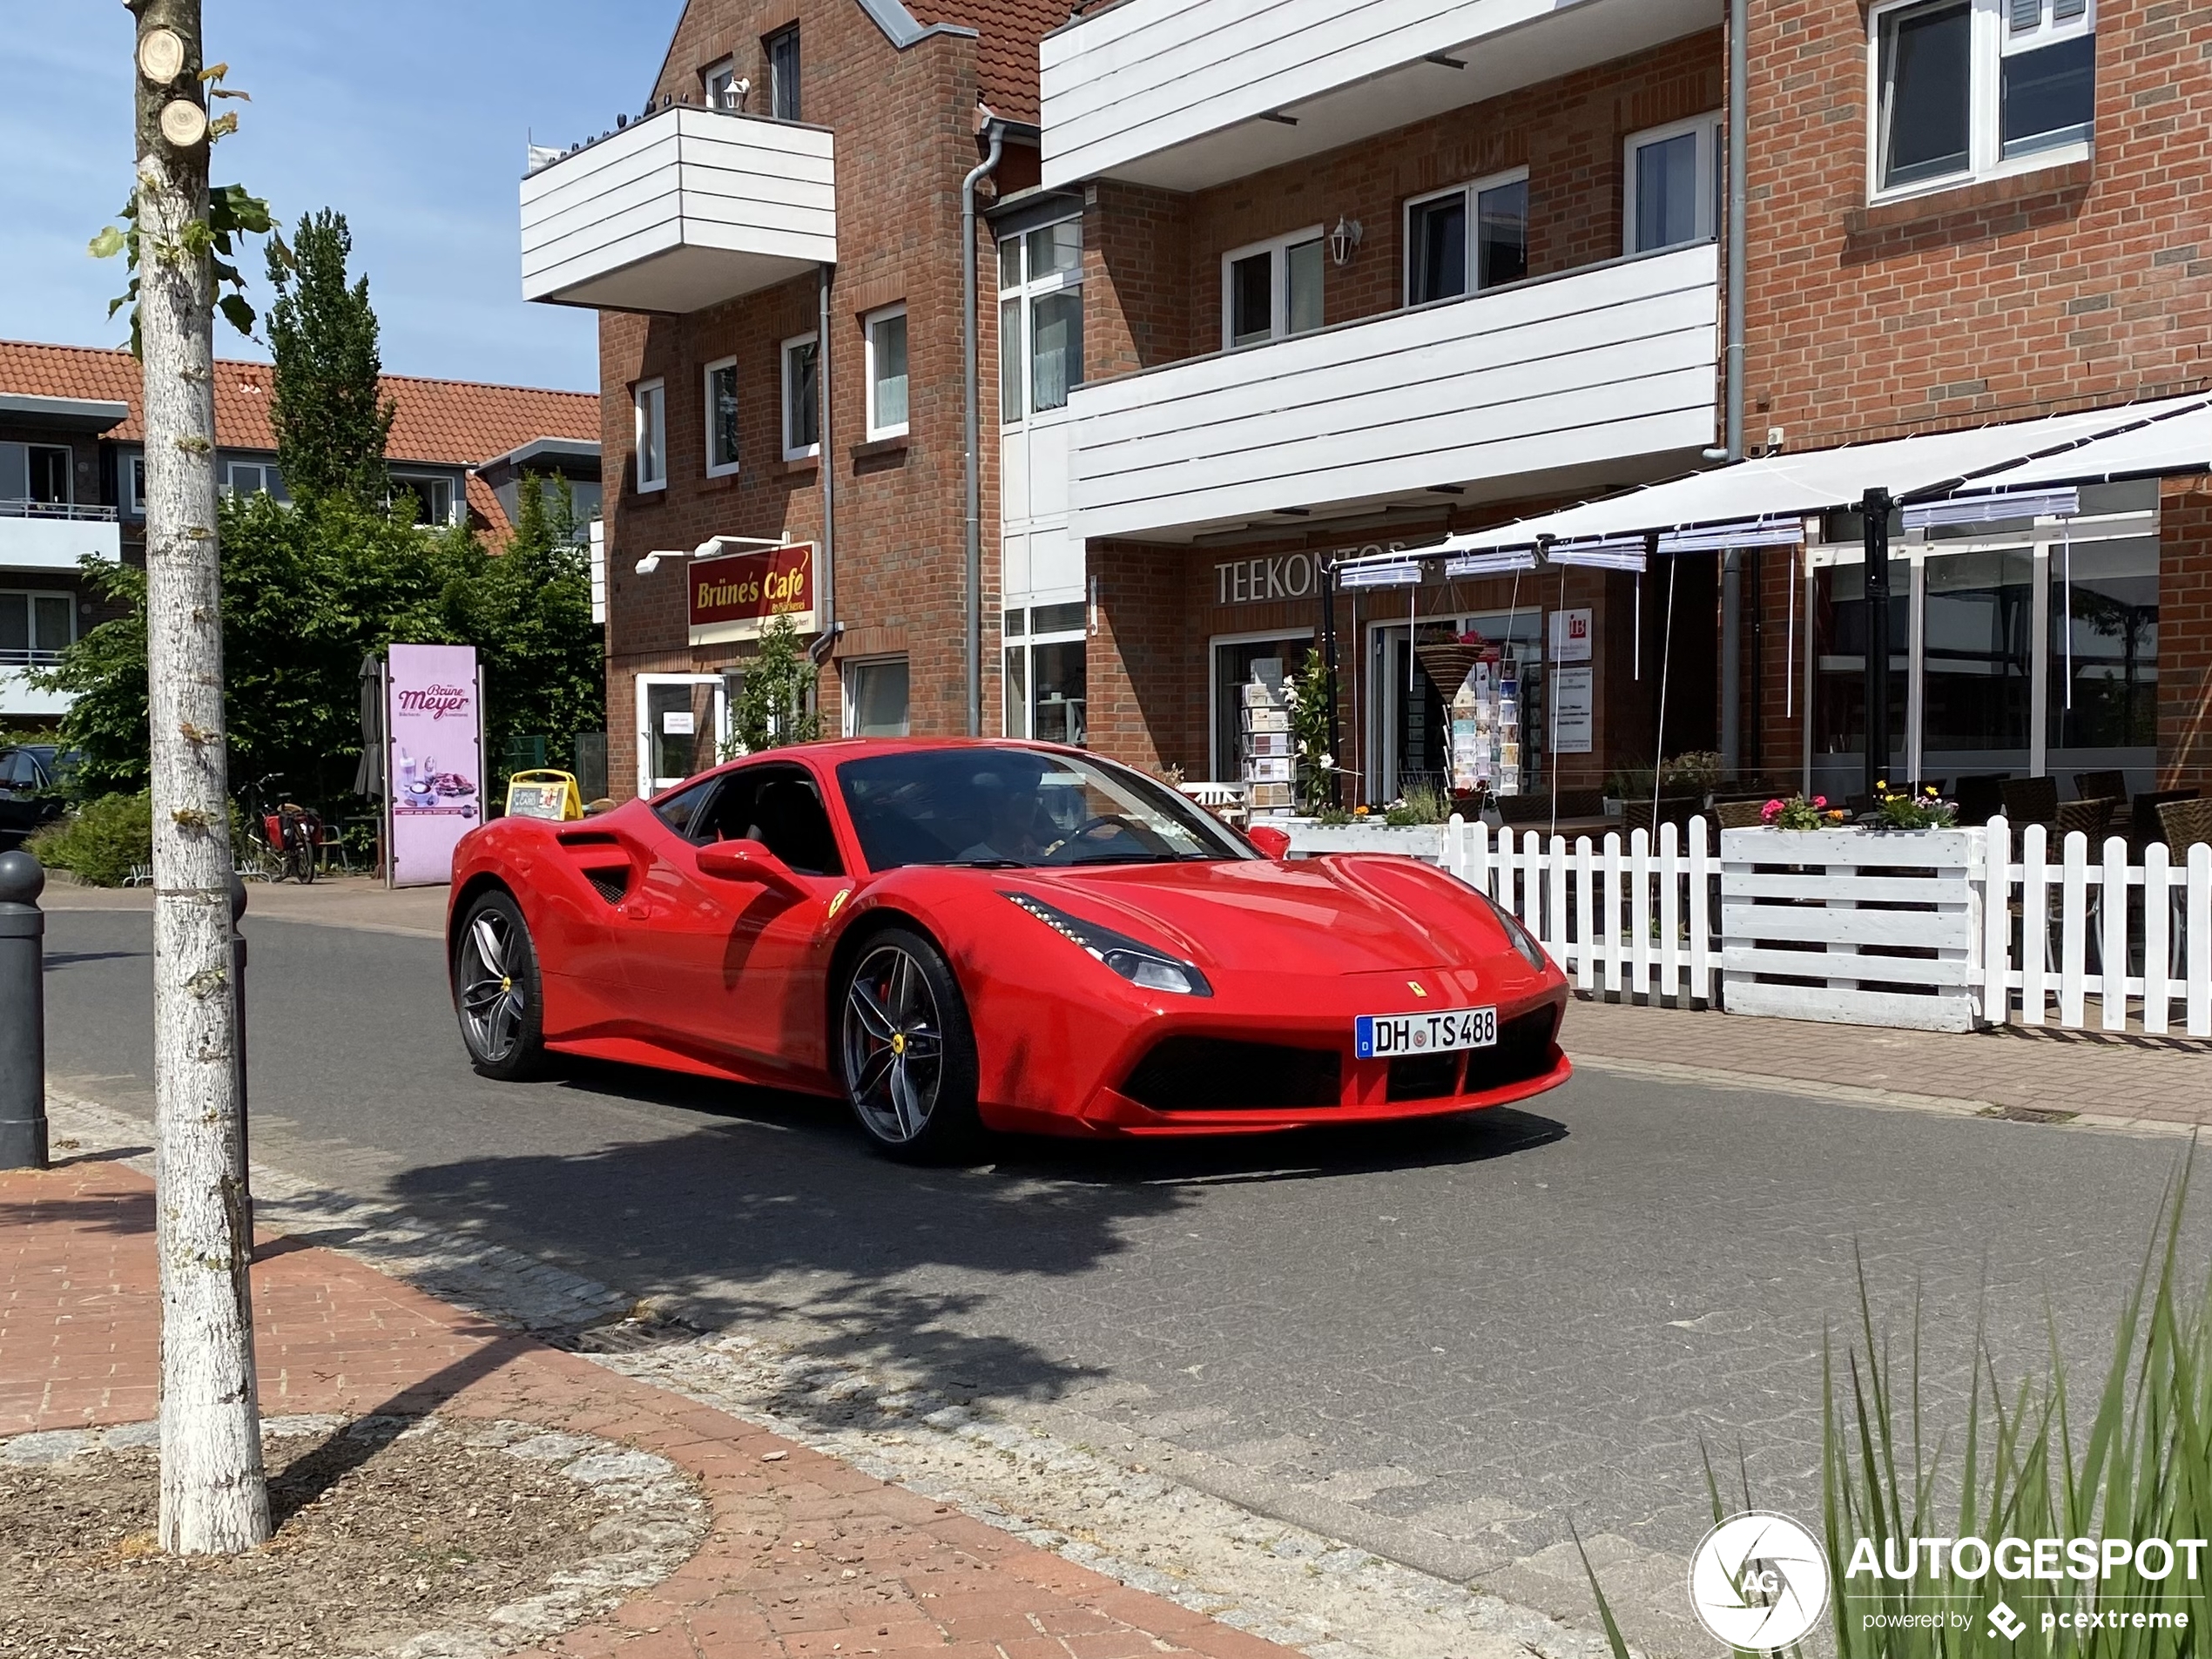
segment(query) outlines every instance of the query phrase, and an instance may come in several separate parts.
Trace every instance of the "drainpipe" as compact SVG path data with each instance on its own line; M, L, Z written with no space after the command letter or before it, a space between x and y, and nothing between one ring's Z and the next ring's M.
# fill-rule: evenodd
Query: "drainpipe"
M976 186L993 173L1001 158L1003 142L1003 124L994 118L987 124L988 153L963 179L961 188L965 486L965 629L968 736L981 735L981 578L976 224Z
M819 472L821 495L822 523L816 575L819 632L809 653L818 668L826 660L843 629L835 614L835 470L832 417L832 287L834 266L826 262L818 266L818 312L817 372Z
M1732 463L1743 457L1744 286L1746 264L1748 23L1748 0L1730 0L1726 246L1725 460ZM1724 770L1734 778L1741 765L1742 556L1736 549L1722 554L1723 604L1721 745Z

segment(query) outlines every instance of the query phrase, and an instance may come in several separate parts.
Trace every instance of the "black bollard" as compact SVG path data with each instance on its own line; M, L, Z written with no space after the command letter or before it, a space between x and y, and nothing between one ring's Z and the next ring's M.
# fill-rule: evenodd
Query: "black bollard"
M43 978L43 914L36 902L44 886L44 872L31 853L18 850L0 853L0 1169L44 1169L48 1166L49 1135L44 1098Z
M247 888L234 869L229 883L233 927L231 944L238 1134L238 1166L243 1184L242 1203L247 1258L252 1259L253 1217L250 1174L247 1105L246 991L247 945L240 926L247 904Z

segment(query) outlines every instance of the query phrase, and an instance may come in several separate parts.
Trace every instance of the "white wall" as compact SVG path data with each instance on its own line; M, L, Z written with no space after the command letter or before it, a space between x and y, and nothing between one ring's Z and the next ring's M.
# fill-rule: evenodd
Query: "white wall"
M0 516L0 586L14 585L6 580L8 571L77 571L79 559L88 554L111 563L119 560L120 537L118 523L110 521Z
M1448 484L1521 479L1711 443L1717 366L1716 248L1709 243L1579 272L1082 387L1072 396L1072 528L1078 539L1165 531Z

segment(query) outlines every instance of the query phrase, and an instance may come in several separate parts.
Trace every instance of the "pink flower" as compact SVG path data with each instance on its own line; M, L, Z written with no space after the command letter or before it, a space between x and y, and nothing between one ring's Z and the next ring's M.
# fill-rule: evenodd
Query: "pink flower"
M1824 796L1816 796L1811 804L1817 808L1825 808L1828 804Z
M1780 814L1783 810L1783 803L1778 799L1770 799L1763 806L1761 814L1764 820L1770 821Z

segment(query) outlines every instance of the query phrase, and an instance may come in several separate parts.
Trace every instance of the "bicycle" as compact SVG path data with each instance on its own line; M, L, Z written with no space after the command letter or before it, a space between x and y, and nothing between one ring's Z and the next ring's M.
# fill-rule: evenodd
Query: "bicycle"
M302 885L312 884L317 876L319 847L323 837L320 817L298 804L280 798L273 812L266 805L271 786L281 782L281 774L268 774L254 781L246 790L247 809L244 814L246 847L252 860L251 868L241 868L240 874L253 874L265 880L294 880Z

